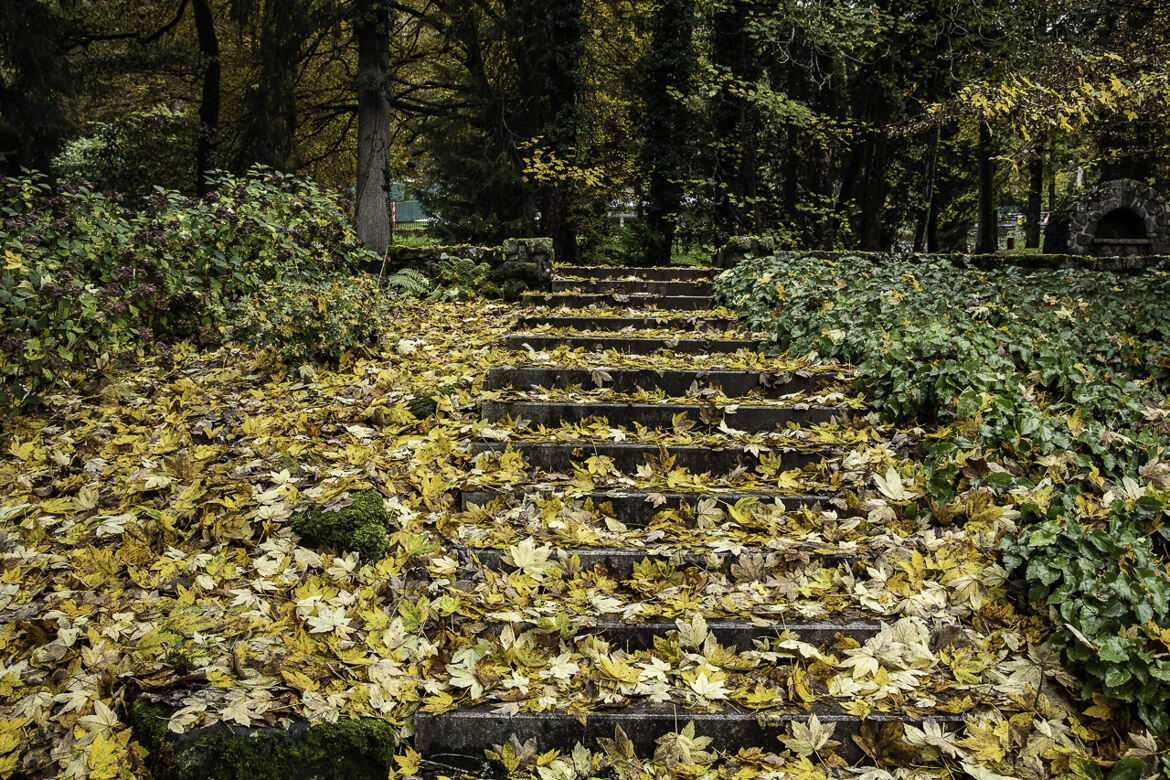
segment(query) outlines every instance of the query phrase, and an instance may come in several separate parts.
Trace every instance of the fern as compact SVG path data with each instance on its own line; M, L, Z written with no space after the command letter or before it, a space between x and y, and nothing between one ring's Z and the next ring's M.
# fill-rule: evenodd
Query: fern
M429 279L415 269L403 268L384 280L384 286L396 288L408 295L421 295L427 293L431 287L431 283Z

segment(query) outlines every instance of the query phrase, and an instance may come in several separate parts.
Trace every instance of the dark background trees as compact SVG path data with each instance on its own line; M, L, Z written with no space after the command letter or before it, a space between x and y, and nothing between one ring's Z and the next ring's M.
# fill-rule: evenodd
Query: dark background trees
M405 185L426 202L444 239L487 241L510 236L551 235L561 259L596 258L615 230L606 212L631 211L641 219L626 248L640 262L666 262L680 241L712 244L739 233L768 233L795 245L815 247L966 249L972 223L992 224L998 206L1024 212L1028 245L1035 245L1041 212L1066 195L1080 167L1086 181L1125 176L1165 187L1170 174L1168 144L1170 23L1149 0L1107 3L982 0L877 0L867 3L736 0L181 0L100 0L85 4L40 0L8 0L0 10L0 170L36 168L141 195L156 183L200 193L207 170L242 170L258 162L355 190L362 235L377 250L389 242L389 182ZM986 249L997 239L989 229L976 237Z

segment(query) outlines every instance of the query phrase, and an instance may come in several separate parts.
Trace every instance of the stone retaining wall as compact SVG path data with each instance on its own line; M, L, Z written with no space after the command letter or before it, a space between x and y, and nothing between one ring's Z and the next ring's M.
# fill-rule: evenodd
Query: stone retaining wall
M477 263L487 263L492 269L491 281L499 286L507 299L514 299L526 292L551 291L553 252L552 240L548 238L507 239L499 246L458 245L426 247L393 246L387 251L386 272L390 273L405 268L412 268L431 278L439 275L439 262L453 258L469 259ZM367 270L377 273L381 265Z

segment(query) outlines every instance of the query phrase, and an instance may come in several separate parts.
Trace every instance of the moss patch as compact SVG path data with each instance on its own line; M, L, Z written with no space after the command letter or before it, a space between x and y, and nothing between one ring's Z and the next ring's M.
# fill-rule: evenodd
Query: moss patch
M168 732L169 711L164 707L137 700L130 705L130 720L137 740L151 752L148 762L154 776L162 780L306 780L313 778L385 777L393 764L395 729L383 721L371 719L356 719L317 724L294 733L273 729L252 729L243 734L231 733L223 725L185 735L175 735Z
M355 494L352 505L335 512L324 512L314 509L308 517L294 523L293 528L301 537L306 546L316 547L327 546L347 552L354 551L359 552L364 562L380 559L390 544L387 534L388 517L381 495L376 491L371 490Z

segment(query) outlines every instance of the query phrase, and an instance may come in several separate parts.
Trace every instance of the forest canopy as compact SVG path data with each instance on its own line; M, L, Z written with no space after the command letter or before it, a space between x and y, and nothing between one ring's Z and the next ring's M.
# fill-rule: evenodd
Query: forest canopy
M1157 2L886 0L879 2L724 0L350 0L102 0L85 4L42 0L8 0L0 11L0 171L13 175L25 167L142 197L156 184L202 194L210 171L241 173L257 163L355 191L376 223L388 223L389 183L424 201L442 238L477 241L529 235L551 235L564 261L596 253L613 231L608 213L623 209L639 216L627 236L649 262L662 262L676 242L715 243L734 234L769 234L791 247L881 249L907 244L918 250L965 249L969 224L1001 205L1026 214L1028 245L1038 242L1041 212L1057 206L1078 182L1130 177L1163 188L1169 176L1170 23Z

